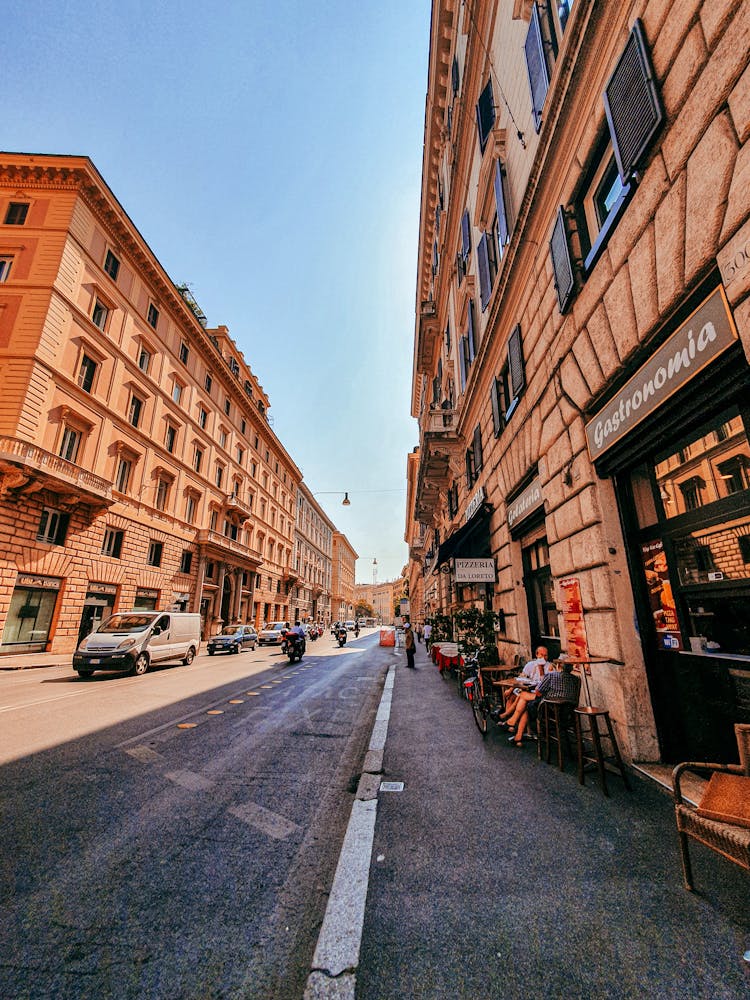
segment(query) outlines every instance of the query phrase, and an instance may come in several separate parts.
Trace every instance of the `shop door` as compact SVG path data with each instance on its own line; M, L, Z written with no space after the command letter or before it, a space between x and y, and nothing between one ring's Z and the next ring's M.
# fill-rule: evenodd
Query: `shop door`
M78 636L78 644L100 625L102 621L111 615L114 604L114 595L91 593L86 594L86 599L83 609Z
M522 548L524 572L524 586L527 596L531 644L531 653L539 644L547 646L551 660L560 654L560 640L558 611L555 601L553 581L549 561L549 550L546 537L542 537Z

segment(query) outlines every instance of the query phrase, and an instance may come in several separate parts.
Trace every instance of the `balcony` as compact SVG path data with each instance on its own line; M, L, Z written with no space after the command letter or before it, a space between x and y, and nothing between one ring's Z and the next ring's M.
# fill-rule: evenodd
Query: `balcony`
M0 496L30 494L45 489L58 494L61 506L70 507L80 504L96 509L104 509L114 502L111 483L87 470L26 441L4 436L0 438Z
M433 363L434 351L436 340L439 335L437 311L435 302L430 300L421 303L417 339L416 363L417 372L427 375L431 372Z
M242 565L245 569L257 570L262 562L262 554L258 551L214 530L202 529L196 533L196 543L205 550L206 554L222 560L231 559L236 563Z
M235 513L238 517L240 523L247 521L252 515L251 507L246 502L242 500L235 494L227 494L225 502L225 508L228 513Z
M456 410L435 406L421 416L421 434L420 459L415 500L415 519L428 525L440 502L440 492L448 488L454 478L460 474L460 464L461 454L464 446L455 429L457 419Z

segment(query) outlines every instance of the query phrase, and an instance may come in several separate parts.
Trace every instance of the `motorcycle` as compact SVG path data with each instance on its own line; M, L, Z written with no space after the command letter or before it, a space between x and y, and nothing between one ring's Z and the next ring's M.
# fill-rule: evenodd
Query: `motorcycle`
M339 647L343 647L347 640L347 629L344 627L339 627L336 634L336 637Z
M301 661L306 647L305 638L296 633L287 633L285 638L286 648L286 653L289 659L290 664L294 663L295 659Z
M314 626L310 628L309 635L310 640L314 642L318 639L319 633L317 627Z

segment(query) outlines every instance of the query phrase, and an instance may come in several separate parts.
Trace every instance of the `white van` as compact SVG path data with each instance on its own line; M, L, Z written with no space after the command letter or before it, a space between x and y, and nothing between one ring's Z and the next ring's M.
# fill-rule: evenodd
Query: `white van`
M145 674L151 664L172 660L181 660L185 665L191 664L200 647L200 614L136 610L116 614L105 620L81 642L73 657L73 667L81 677L90 677L95 670L131 671L137 675Z

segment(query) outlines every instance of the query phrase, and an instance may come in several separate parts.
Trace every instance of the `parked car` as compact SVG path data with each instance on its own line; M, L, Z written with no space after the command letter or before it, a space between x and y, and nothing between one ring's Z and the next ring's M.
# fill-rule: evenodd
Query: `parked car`
M221 633L210 638L207 645L208 655L213 655L218 652L224 652L237 654L242 650L248 649L255 650L258 636L254 628L250 625L229 625L224 628Z
M270 623L264 628L258 633L258 644L262 646L265 645L279 645L282 643L285 631L290 628L289 622L283 621Z
M355 629L355 622L352 620L348 620L344 623L347 630L348 631L354 631Z

